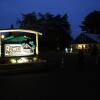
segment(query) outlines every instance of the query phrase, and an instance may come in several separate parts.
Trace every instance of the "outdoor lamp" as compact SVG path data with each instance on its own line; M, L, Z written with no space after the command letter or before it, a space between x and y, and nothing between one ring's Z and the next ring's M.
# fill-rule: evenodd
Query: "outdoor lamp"
M1 39L4 39L5 37L5 35L1 35Z
M2 34L0 37L1 47L1 56L3 59L4 55L4 41L5 35Z

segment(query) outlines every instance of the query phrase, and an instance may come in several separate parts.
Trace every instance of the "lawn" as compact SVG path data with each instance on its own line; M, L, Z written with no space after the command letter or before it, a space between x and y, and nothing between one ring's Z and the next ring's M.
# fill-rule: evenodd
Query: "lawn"
M96 62L95 58L88 54L85 54L84 57L84 61L81 62L81 58L80 60L77 53L71 53L67 54L63 52L53 51L47 51L49 52L44 52L40 53L38 57L40 60L41 61L46 61L44 62L38 62L40 63L36 62L36 63L34 62L29 64L27 63L23 64L5 65L7 66L0 65L0 69L4 69L5 70L6 68L10 70L11 69L15 70L15 67L19 72L20 68L22 70L33 70L37 69L38 70L43 68L44 69L49 69L47 70L55 69L62 70L62 69L68 72L97 72L98 66L100 66L100 55L98 58L98 62Z
M50 67L55 67L60 68L61 67L70 71L77 71L81 69L81 70L88 71L96 71L97 68L100 64L100 55L98 55L98 61L96 61L96 57L94 57L89 54L84 54L84 60L83 58L84 61L83 62L79 62L79 58L77 53L71 53L67 54L63 52L51 51L47 52L45 52L40 54L39 57L43 59L46 59L48 63L49 65L50 63Z

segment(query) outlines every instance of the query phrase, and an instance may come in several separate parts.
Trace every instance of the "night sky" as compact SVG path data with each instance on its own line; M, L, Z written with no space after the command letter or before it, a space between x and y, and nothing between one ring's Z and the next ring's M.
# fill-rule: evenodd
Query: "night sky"
M96 10L100 11L100 0L0 0L0 28L9 28L11 24L15 25L16 27L16 22L17 18L20 18L22 13L29 13L34 11L38 13L38 12L45 13L50 12L48 13L57 14L68 14L69 18L70 19L68 19L71 24L72 31L72 35L75 37L76 36L80 33L80 29L79 26L86 15L95 10Z

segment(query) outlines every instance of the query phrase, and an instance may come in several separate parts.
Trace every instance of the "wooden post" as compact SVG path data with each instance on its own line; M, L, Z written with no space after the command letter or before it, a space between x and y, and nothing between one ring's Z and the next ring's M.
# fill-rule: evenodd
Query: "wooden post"
M5 51L4 48L5 50L4 45L4 36L3 39L1 35L0 37L1 47L1 56L3 59L5 55L4 52Z
M39 53L38 44L39 46L38 41L38 35L39 35L37 31L36 36L36 55L40 54Z

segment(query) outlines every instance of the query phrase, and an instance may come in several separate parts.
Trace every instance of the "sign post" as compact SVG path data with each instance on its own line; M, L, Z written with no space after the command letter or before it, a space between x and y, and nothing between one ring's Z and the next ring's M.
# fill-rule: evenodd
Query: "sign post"
M36 33L36 55L40 54L39 53L38 46L38 33Z
M5 36L4 35L0 35L1 48L1 57L4 58L4 40Z

